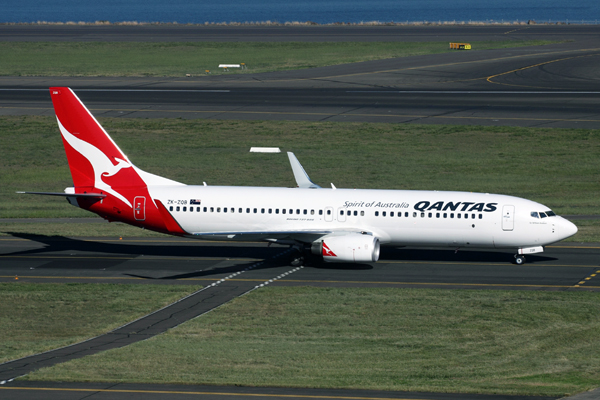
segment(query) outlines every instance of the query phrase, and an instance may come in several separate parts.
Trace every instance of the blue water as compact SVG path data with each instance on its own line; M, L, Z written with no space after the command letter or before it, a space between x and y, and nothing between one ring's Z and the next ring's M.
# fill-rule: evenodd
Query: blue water
M311 21L322 24L338 22L350 22L354 23L376 21L384 22L447 21L520 21L535 20L539 22L551 21L592 22L600 18L600 0L384 0L296 0L204 0L200 1L182 0L98 0L94 1L78 0L0 0L0 22L80 22L108 21L113 22L129 21L146 22L209 23L232 22L302 22Z

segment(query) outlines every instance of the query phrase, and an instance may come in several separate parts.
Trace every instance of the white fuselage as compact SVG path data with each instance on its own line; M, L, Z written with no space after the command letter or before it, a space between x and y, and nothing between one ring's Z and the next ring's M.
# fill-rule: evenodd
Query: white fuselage
M575 225L561 217L553 215L547 206L525 199L503 195L462 192L388 190L316 189L248 187L190 186L150 186L149 190L152 197L161 201L184 231L196 237L221 233L233 240L239 240L233 233L256 233L259 239L261 232L367 232L378 238L382 244L413 246L432 246L510 248L524 248L547 245L571 236L577 231Z

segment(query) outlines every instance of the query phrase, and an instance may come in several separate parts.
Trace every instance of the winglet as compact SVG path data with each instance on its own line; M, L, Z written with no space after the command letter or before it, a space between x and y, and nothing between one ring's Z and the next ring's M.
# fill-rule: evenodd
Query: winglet
M287 152L288 156L293 172L296 181L299 188L310 188L314 189L321 188L320 186L312 182L302 166L296 157L293 152Z

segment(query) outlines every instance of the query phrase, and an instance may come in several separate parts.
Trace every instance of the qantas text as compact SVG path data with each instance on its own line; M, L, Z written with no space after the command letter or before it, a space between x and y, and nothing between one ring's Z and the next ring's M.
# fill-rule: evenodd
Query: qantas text
M497 203L485 203L463 202L447 202L439 201L432 204L431 202L427 201L420 201L414 205L414 209L421 211L437 210L444 211L451 211L470 212L474 211L483 212L492 212L497 210Z

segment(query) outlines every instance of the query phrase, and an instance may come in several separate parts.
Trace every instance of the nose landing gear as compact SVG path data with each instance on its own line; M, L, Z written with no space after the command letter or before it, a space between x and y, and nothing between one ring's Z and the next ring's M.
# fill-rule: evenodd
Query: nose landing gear
M519 265L523 265L526 261L525 257L523 255L515 254L514 256L515 260L515 264Z
M517 252L518 253L514 255L515 259L515 264L520 265L524 264L526 260L524 254L531 254L540 253L544 251L544 250L543 246L536 246L534 247L529 247L519 248Z

